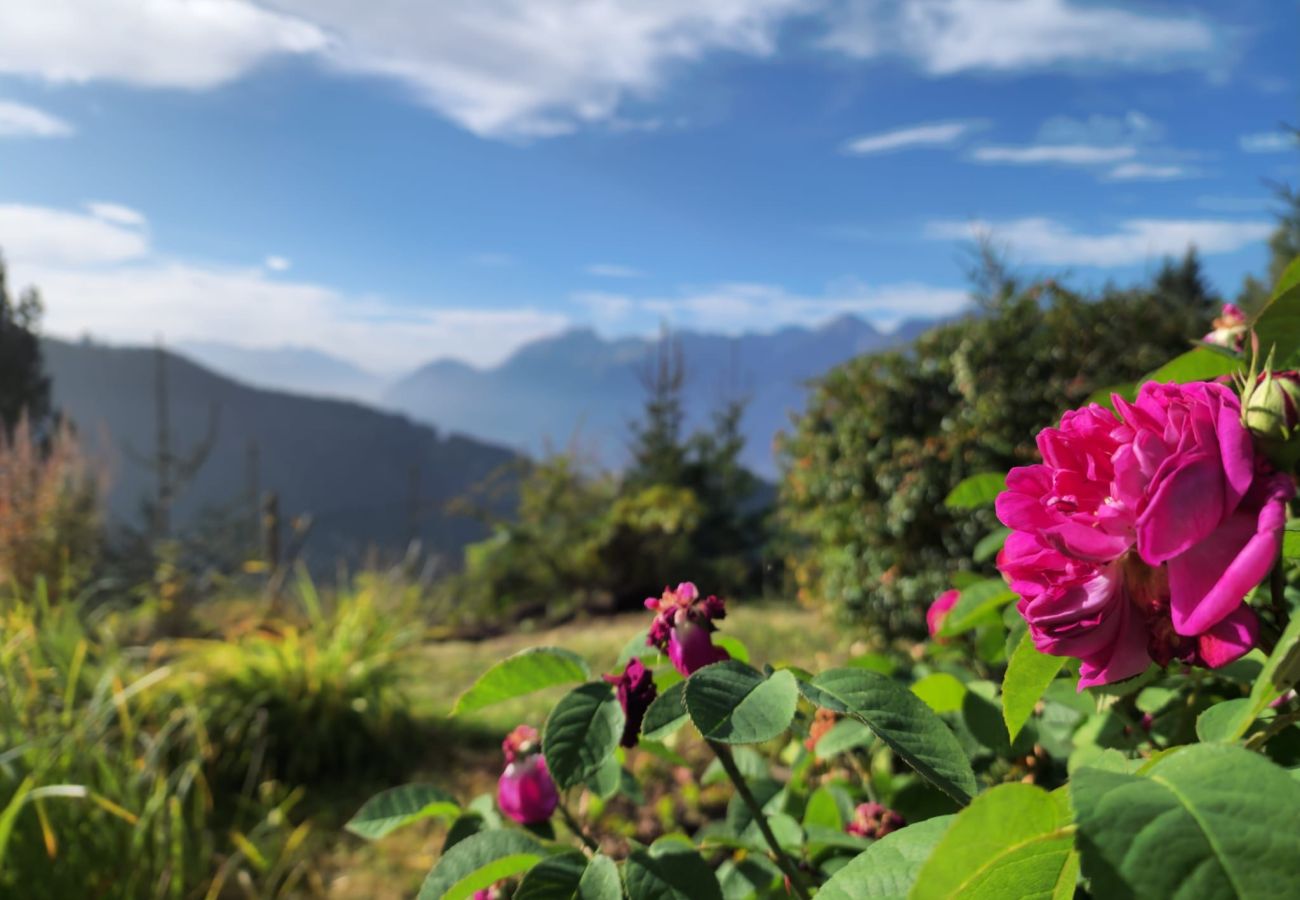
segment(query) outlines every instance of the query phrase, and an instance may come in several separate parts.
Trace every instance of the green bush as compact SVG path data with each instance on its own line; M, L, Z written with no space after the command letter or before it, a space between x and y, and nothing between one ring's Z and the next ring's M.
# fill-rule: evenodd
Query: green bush
M997 526L990 509L969 513L949 511L942 503L950 488L976 472L1005 470L1035 460L1034 434L1059 418L1060 410L1081 405L1098 389L1135 379L1187 348L1190 341L1205 333L1217 303L1205 286L1194 254L1177 263L1167 263L1150 285L1126 290L1107 289L1096 299L1077 294L1050 280L1023 287L1004 280L985 298L981 314L926 332L910 350L860 357L832 370L814 386L806 411L782 442L781 516L792 545L788 562L804 600L829 605L846 617L866 622L890 636L923 634L924 605L948 585L955 567L966 565L977 542Z

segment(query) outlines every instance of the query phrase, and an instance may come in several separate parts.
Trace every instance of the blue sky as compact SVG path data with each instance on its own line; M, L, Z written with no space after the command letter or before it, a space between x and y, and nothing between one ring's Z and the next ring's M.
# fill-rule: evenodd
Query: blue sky
M395 372L444 355L489 365L528 339L585 324L607 334L650 333L660 324L734 332L812 323L850 311L888 328L906 316L950 313L964 303L963 250L975 233L988 233L1024 271L1066 272L1081 287L1144 277L1164 255L1197 243L1214 283L1227 292L1263 267L1271 214L1267 179L1300 182L1300 154L1279 125L1300 122L1299 4L1290 0L1168 4L1034 0L658 0L478 0L471 2L309 0L21 0L0 5L0 242L18 282L42 286L49 332L125 342L211 340L267 347L289 343L316 347L381 372Z

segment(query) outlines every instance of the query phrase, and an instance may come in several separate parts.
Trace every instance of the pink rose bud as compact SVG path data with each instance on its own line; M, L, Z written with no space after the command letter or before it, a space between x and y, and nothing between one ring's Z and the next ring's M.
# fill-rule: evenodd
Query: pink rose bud
M644 716L650 705L656 697L657 691L652 674L639 659L634 658L628 662L621 675L605 675L604 680L616 686L618 700L625 714L625 727L621 742L622 746L630 748L636 746Z
M1224 305L1220 316L1213 321L1213 330L1204 336L1202 341L1235 350L1242 350L1248 325L1246 316L1235 304L1229 303Z
M1244 423L1256 438L1260 448L1274 461L1285 468L1290 468L1300 453L1300 442L1291 441L1300 423L1300 373L1293 371L1270 372L1265 371L1243 389L1241 401Z
M864 838L878 839L906 826L906 822L900 814L875 802L859 804L855 810L853 819L847 825L845 829L847 833Z
M654 646L666 653L680 674L687 677L699 668L731 658L725 650L712 644L712 634L716 629L713 620L725 618L725 603L713 594L702 600L694 583L683 582L674 589L666 588L660 598L647 598L644 605L657 613L647 636L647 645Z
M558 793L540 750L537 731L529 726L520 724L502 743L507 765L498 782L498 805L509 818L521 824L537 824L549 819L558 805Z
M942 643L946 639L938 638L938 634L947 616L960 597L960 591L952 589L939 595L930 605L926 613L926 622L930 636Z

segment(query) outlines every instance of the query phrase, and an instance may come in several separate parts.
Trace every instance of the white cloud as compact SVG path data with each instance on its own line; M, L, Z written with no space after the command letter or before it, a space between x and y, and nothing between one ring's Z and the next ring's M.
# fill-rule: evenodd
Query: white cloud
M66 121L35 107L15 102L0 100L0 137L64 137L72 135L75 131L74 127Z
M205 89L233 80L267 59L286 54L299 54L323 50L328 42L323 31L311 23L267 10L247 0L38 0L0 3L0 73L33 76L55 83L107 80L145 87Z
M677 295L640 297L617 294L582 293L574 298L591 309L602 305L624 319L638 311L670 320L677 326L734 334L750 331L769 330L792 324L814 326L841 314L856 314L887 331L908 317L931 317L951 314L965 307L970 298L965 290L910 283L872 286L851 277L831 284L820 294L800 294L775 284L732 282L696 289L686 289Z
M1000 222L973 222L939 221L931 223L926 230L928 238L967 240L986 236L1008 246L1014 255L1034 264L1095 266L1104 268L1136 264L1163 257L1180 255L1193 245L1203 255L1230 253L1267 238L1276 226L1270 221L1238 221L1211 219L1131 219L1120 223L1118 229L1102 234L1081 233L1060 222L1044 217L1033 217Z
M1094 165L1112 163L1131 158L1137 153L1134 146L1100 146L1081 144L1037 144L1025 146L988 146L976 148L970 155L976 162L1021 165L1057 164L1064 165Z
M1294 132L1266 132L1261 133L1242 135L1239 140L1239 145L1243 151L1251 153L1268 153L1294 151L1300 148L1300 138Z
M91 202L86 204L86 208L94 217L111 224L137 228L144 227L147 223L146 217L138 211L132 208L121 204L106 202Z
M0 204L0 249L10 261L57 265L90 265L119 262L143 257L148 251L148 239L138 230L91 215L41 207L16 204Z
M908 147L924 147L949 146L970 130L973 123L965 122L935 122L916 125L877 134L860 136L845 143L844 152L851 155L867 155L892 151Z
M591 317L601 324L612 325L627 319L635 311L637 304L631 297L614 293L594 291L585 291L574 294L572 299L587 310Z
M1165 132L1162 125L1139 111L1132 110L1122 116L1113 116L1094 114L1084 118L1076 118L1068 116L1055 116L1044 121L1038 130L1038 141L1044 143L1107 145L1143 144L1159 140Z
M278 255L268 255L263 262L263 266L268 270L275 272L283 272L289 270L293 263L286 257Z
M644 277L645 273L634 267L612 263L592 263L583 268L586 274L597 277L626 279Z
M586 123L616 119L625 100L649 98L663 85L673 65L694 61L711 51L728 51L763 57L774 52L776 27L787 17L809 7L810 0L661 0L651 3L629 3L618 0L464 0L389 0L360 4L352 0L281 0L279 7L318 24L336 39L325 56L340 69L388 76L411 86L417 97L463 127L481 136L513 138L542 137L570 132Z
M1157 164L1138 162L1128 162L1117 166L1108 172L1107 178L1114 180L1149 180L1154 181L1182 179L1192 177L1196 174L1195 170L1179 164Z
M530 307L491 309L397 305L377 298L350 296L321 285L270 277L263 267L233 268L165 259L152 252L144 230L84 214L41 207L0 204L0 246L7 256L12 284L38 286L46 303L45 326L50 333L75 338L87 334L111 342L150 343L159 335L170 341L218 341L257 347L306 345L344 357L375 371L398 372L443 355L485 365L497 363L524 342L560 331L570 323L567 316ZM127 210L112 204L93 204L101 209Z
M1014 71L1066 65L1104 64L1142 68L1163 68L1174 64L1202 62L1217 48L1214 32L1205 22L1195 16L1146 14L1113 6L1055 0L853 0L831 13L826 45L856 59L897 53L914 60L926 73L943 76L971 70Z

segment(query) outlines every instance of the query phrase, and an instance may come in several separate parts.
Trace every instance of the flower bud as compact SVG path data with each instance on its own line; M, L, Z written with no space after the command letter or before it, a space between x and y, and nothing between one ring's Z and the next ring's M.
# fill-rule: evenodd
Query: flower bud
M1300 455L1300 447L1293 444L1292 439L1300 422L1300 373L1293 371L1270 372L1266 370L1256 378L1253 384L1247 384L1242 393L1242 421L1257 439L1259 447L1276 463L1288 468Z
M859 805L855 810L853 819L845 828L848 833L856 836L874 839L882 838L888 834L904 827L906 823L900 814L878 803L870 802Z
M939 595L931 604L926 613L927 628L931 637L943 642L943 639L938 639L938 634L947 616L960 597L960 592L954 588Z
M536 730L526 725L520 725L502 742L507 765L498 782L498 805L509 818L521 824L537 824L550 818L558 804L558 792L541 753Z
M1230 302L1224 305L1220 316L1213 321L1213 329L1202 338L1204 342L1235 350L1241 350L1244 344L1247 327L1247 318L1240 308Z
M715 629L714 620L725 617L725 603L719 598L712 595L702 599L694 583L683 582L674 589L666 588L660 598L647 598L644 605L657 613L647 636L647 645L655 646L667 654L679 673L688 678L698 668L731 658L725 650L712 644L712 633Z
M604 680L616 687L618 700L625 714L625 727L621 742L622 746L630 748L636 746L644 716L649 707L656 697L657 691L652 674L639 659L634 658L628 662L622 675L604 675Z

